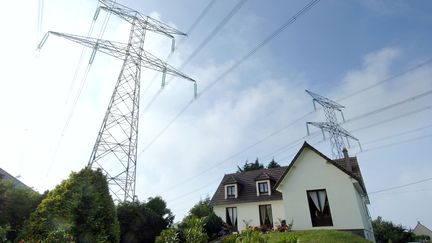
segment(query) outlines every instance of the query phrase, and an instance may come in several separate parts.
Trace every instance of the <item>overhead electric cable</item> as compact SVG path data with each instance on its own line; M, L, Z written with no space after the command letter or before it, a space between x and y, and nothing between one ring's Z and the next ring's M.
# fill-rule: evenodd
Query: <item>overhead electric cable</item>
M140 151L139 155L145 152L148 148L152 146L157 139L164 134L175 121L192 105L194 101L201 97L205 92L207 92L225 77L230 73L240 66L245 60L249 58L271 40L276 37L289 26L295 22L299 18L308 11L320 1L318 0L312 0L280 27L273 32L262 41L254 48L244 56L236 62L227 70L221 75L212 82L202 91L198 94L195 100L192 100L185 105L174 117L149 143L144 149Z
M199 45L194 51L191 55L189 55L179 68L181 71L188 63L190 61L201 51L228 22L241 8L245 4L247 0L240 0L222 20L218 24L204 40ZM212 0L204 9L190 28L187 33L190 34L205 15L209 11L211 7L215 2L215 0ZM159 90L150 100L150 104L140 113L141 117L150 107L158 97L162 93ZM159 74L156 74L146 87L141 97L148 91L156 78ZM172 77L166 81L166 85L174 78ZM173 52L171 52L166 59L167 60L172 56ZM177 49L182 43L183 38L177 46Z
M405 75L414 71L430 64L432 64L432 58L430 58L425 61L407 69L395 74L380 81L371 85L356 91L348 94L342 97L336 99L336 101L339 101L347 99L347 98L351 98L359 94L376 87L394 79Z
M418 128L412 129L399 133L390 135L385 137L380 137L382 138L375 139L361 143L365 145L374 143L396 137L408 134L413 133L430 128L432 128L432 124L430 125L425 126Z
M428 135L419 136L414 138L404 140L396 142L383 145L370 148L362 149L364 150L357 153L356 154L366 153L370 151L379 150L385 148L394 146L406 143L410 143L411 142L420 140L432 137L432 134L428 134Z
M426 182L432 180L432 177L428 177L430 178L427 178L420 180L405 184L404 184L397 186L392 187L379 190L368 193L368 195L370 195L384 192L388 191L402 188L418 184Z
M213 165L209 168L183 181L178 182L164 191L169 191L178 186L197 178L197 177L209 172L221 165L227 162L246 151L260 143L277 134L283 131L285 129L280 129L263 138L257 142L236 153L221 161ZM422 108L402 114L398 116L371 124L363 127L352 130L351 132L359 131L365 129L375 126L411 115L432 108L432 106L429 106ZM298 144L302 140L306 138L307 136L300 138L295 140L287 145L283 146L285 147L284 151ZM362 115L357 117L363 117L380 112L384 111L386 109L379 108L371 112L368 112ZM286 128L292 125L298 121L304 119L304 117L310 113L292 122L284 128ZM314 136L319 133L316 131L308 136ZM400 105L404 103L400 102L394 103ZM394 107L394 104L392 104L386 107ZM413 100L412 97L406 100ZM353 120L347 120L348 122ZM321 143L322 141L318 142ZM277 149L280 150L281 148Z

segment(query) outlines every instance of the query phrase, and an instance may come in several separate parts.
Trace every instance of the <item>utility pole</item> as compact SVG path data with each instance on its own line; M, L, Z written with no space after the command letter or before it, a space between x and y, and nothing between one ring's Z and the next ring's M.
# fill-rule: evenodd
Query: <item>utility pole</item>
M358 139L351 134L341 126L339 125L336 114L336 111L340 111L343 121L345 121L342 111L345 107L332 100L312 92L308 90L304 90L313 98L314 109L317 110L316 103L320 104L323 108L326 120L326 122L306 122L307 134L310 135L309 125L312 125L321 129L325 140L325 131L329 133L330 137L330 141L332 154L333 159L339 159L344 157L343 150L345 147L344 138L346 139L348 146L350 145L348 138L352 139L358 142L361 149L361 147Z
M38 48L42 47L50 34L61 37L93 49L93 53L90 58L89 65L93 62L95 55L99 51L124 61L95 143L87 167L95 169L101 169L107 177L111 192L117 201L133 201L135 197L138 134L141 67L162 72L162 88L165 84L165 78L167 74L183 78L193 82L196 97L197 88L195 80L187 76L151 54L144 50L145 32L149 31L164 35L172 39L172 50L174 50L174 35L187 35L178 30L148 16L143 15L137 11L109 0L99 0L100 6L96 11L94 19L98 17L100 10L106 11L130 23L131 26L128 43L122 43L82 36L53 32L48 32L39 44Z

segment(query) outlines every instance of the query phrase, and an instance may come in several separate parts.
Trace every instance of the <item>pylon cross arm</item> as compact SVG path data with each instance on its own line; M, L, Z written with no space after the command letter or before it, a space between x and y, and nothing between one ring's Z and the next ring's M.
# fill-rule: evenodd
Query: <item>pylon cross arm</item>
M343 136L348 137L356 141L358 141L359 140L355 137L353 135L338 124L336 124L328 122L307 122L308 125L312 125L330 133L335 132Z
M346 108L336 102L325 97L315 93L308 90L305 90L308 94L312 96L313 100L321 105L325 108L330 108L335 109L341 111L341 109Z
M100 9L111 13L119 17L132 24L138 24L142 28L154 32L163 34L171 38L174 38L173 35L181 35L185 36L186 34L166 24L148 16L146 16L135 10L128 7L112 1L113 0L99 0L101 5L96 12L95 19L97 18Z
M85 46L94 49L94 52L91 58L90 63L94 57L95 51L100 51L104 53L122 60L128 55L132 55L137 59L142 59L141 65L146 68L153 70L158 71L175 76L183 78L190 81L195 82L195 80L189 77L160 59L156 57L150 53L144 50L140 50L128 49L128 45L123 43L88 37L81 36L62 33L56 32L48 32L44 37L38 47L41 48L50 34L56 35ZM140 51L142 53L136 53Z

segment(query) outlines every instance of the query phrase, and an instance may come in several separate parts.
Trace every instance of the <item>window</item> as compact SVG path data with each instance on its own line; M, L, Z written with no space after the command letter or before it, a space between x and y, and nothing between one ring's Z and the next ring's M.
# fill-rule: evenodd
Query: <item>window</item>
M233 185L229 186L226 187L227 193L227 198L235 198L235 186Z
M237 208L235 207L227 207L226 210L226 223L230 226L235 227L233 228L237 229Z
M268 183L266 182L259 182L258 185L259 193L262 194L268 193Z
M320 190L313 190L307 191L307 195L310 212L312 224L313 227L326 226L333 226L329 203L325 188Z
M259 205L259 209L260 223L261 226L266 226L266 228L272 228L273 226L272 209L270 204L268 205Z

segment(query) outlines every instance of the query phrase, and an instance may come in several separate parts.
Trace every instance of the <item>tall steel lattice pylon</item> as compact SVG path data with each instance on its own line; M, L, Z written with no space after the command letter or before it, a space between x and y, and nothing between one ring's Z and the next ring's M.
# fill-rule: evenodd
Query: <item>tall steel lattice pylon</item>
M139 113L141 67L162 72L162 86L165 86L165 76L168 74L186 79L193 82L196 97L197 88L195 80L187 76L151 54L144 50L144 42L147 30L172 38L173 43L172 50L174 50L174 35L187 35L163 23L127 7L109 0L99 0L100 6L96 11L95 20L101 9L117 16L131 24L128 44L99 39L50 31L44 37L38 47L41 48L50 34L59 36L93 49L89 64L91 64L97 51L100 51L124 61L114 91L112 95L87 166L91 168L99 168L106 174L114 199L120 201L135 200L135 194Z
M336 114L336 110L340 112L344 122L345 119L341 110L346 107L339 104L334 101L310 91L306 90L307 93L312 96L313 100L314 109L316 110L316 103L320 104L323 108L326 120L326 122L307 122L306 124L308 136L310 134L309 125L315 126L321 129L325 139L325 131L329 133L331 146L332 156L335 159L339 159L344 157L343 150L345 147L344 138L346 139L348 146L350 145L348 138L352 139L358 142L361 149L361 147L358 139L351 134L341 126L339 125Z

